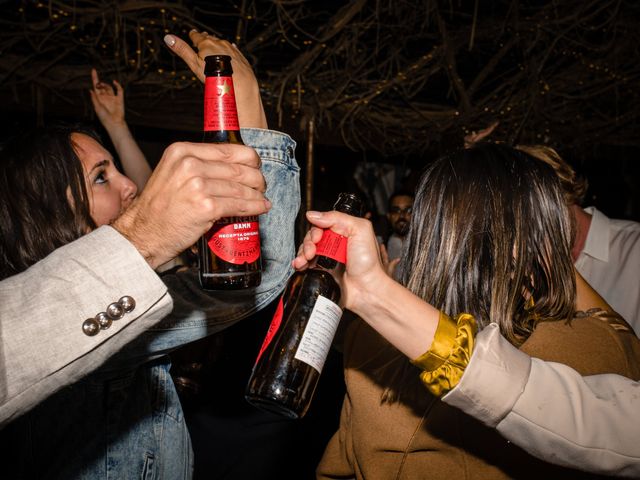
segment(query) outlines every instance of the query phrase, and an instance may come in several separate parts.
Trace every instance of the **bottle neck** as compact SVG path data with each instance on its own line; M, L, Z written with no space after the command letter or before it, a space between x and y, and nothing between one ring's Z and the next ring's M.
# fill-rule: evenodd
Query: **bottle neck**
M347 253L347 238L340 235L330 230L325 230L320 240L316 246L316 258L314 267L330 271L333 273L343 273L345 268ZM359 199L353 195L349 194L341 194L338 200L334 206L335 210L352 215L361 216L361 208L359 208Z
M325 230L321 239L316 246L316 257L314 267L332 271L343 271L346 260L347 238L337 234L330 230Z
M238 119L233 80L231 76L223 75L210 75L205 78L204 109L204 124L203 128L205 135L225 137L220 141L229 141L229 137L240 137L239 133L240 127ZM218 135L209 132L235 132L235 134Z
M322 268L322 269L334 272L344 272L345 264L337 260L323 255L316 256L314 268Z

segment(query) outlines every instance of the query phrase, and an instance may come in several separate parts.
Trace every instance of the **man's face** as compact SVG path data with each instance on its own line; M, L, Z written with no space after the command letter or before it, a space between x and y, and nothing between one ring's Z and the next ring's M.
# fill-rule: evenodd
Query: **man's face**
M413 202L413 197L404 195L400 195L394 197L391 201L387 217L395 234L401 237L404 237L408 231Z

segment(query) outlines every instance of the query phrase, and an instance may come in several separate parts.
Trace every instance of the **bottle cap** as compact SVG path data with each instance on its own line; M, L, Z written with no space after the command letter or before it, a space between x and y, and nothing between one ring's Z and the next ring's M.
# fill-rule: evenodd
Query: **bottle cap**
M340 193L338 198L334 205L334 210L358 217L362 217L365 213L365 205L358 195L348 192Z
M232 73L231 61L231 57L227 55L209 55L205 57L205 67L204 72L205 76L220 74L227 76L230 76Z

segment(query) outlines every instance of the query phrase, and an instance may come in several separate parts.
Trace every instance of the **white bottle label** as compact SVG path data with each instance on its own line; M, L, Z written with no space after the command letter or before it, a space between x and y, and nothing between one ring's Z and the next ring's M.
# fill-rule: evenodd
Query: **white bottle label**
M321 373L339 323L342 313L341 308L336 304L325 297L319 295L308 321L306 328L295 355L296 359L306 363Z

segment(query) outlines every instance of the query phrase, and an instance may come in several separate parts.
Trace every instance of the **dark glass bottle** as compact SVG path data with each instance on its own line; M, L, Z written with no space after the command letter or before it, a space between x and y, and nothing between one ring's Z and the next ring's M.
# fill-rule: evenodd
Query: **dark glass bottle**
M259 285L261 280L261 266L259 225L257 216L250 217L229 217L219 219L207 233L199 240L199 274L202 288L206 290L232 290L253 287ZM232 75L231 57L224 55L213 55L205 57L204 129L203 142L228 143L244 144L240 134Z
M346 258L347 239L326 229L318 245L315 265L303 272L296 272L288 282L260 351L247 386L245 397L248 402L261 409L293 418L302 418L308 410L342 313L338 304L341 294L340 288L335 278L343 275ZM335 210L357 216L363 216L363 202L355 195L342 192L334 206Z

